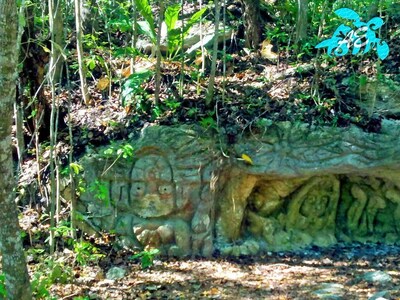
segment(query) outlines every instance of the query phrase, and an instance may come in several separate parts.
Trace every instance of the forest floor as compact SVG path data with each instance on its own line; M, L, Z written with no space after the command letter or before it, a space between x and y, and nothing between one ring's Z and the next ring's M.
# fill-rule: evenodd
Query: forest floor
M147 269L142 269L140 263L130 260L128 255L112 254L102 260L96 265L91 264L84 267L74 267L73 272L73 280L69 283L52 285L50 293L60 299L73 299L79 296L88 299L305 299L400 299L400 272L398 268L400 261L400 248L391 246L354 245L350 247L338 247L326 249L311 249L296 253L272 253L256 258L218 259L184 259L176 260L156 258L153 266ZM115 273L124 272L110 280L111 272Z

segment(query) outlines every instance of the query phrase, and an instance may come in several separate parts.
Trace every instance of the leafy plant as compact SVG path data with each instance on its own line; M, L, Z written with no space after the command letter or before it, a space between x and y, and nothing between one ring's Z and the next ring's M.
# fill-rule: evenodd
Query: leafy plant
M144 34L150 38L153 44L157 44L156 43L155 20L154 19L149 2L146 0L135 0L135 4L137 9L146 21L139 21L138 24L139 28L142 32Z
M49 289L52 284L56 283L60 283L65 284L71 282L73 278L73 273L71 268L65 265L63 261L54 260L53 258L46 258L44 262L40 264L37 270L34 274L31 281L31 285L33 296L37 299L56 299L50 295Z
M210 116L208 117L202 118L200 121L200 125L205 128L217 129L217 125L215 120Z
M128 144L124 144L118 145L115 143L113 144L103 152L106 157L112 157L116 154L118 158L123 157L121 158L127 159L132 158L134 153L134 149L132 145Z
M146 99L142 96L145 92L141 85L152 76L153 72L147 69L142 69L140 70L136 70L136 72L132 74L127 78L122 87L121 98L121 102L123 107L135 103L139 109L142 104L142 101Z
M176 28L176 23L178 19L181 8L181 4L177 4L167 7L165 14L165 22L167 29L167 34L168 52L171 57L174 50L177 52L183 47L183 40L187 35L191 27L200 20L202 16L206 10L206 7L200 10L193 14L185 24L183 28Z
M96 263L102 258L106 255L100 253L100 250L89 242L85 241L81 241L83 242L78 242L74 244L74 248L75 258L76 262L81 265L88 265L86 264L90 262L94 262Z
M5 285L5 276L3 272L1 275L0 273L0 299L4 299L7 295L7 293Z
M181 106L181 102L178 101L171 97L168 97L165 101L165 105L174 112Z
M201 9L195 13L188 19L183 28L176 28L176 24L178 20L181 9L181 4L175 4L167 7L164 14L164 20L167 30L167 41L168 53L171 58L174 51L178 52L183 46L182 44L183 40L188 33L190 29L194 24L198 22L206 10L206 8ZM135 0L136 7L145 20L137 22L142 34L144 34L150 38L151 42L155 45L156 43L155 20L153 15L151 11L151 6L147 0Z
M31 281L31 287L33 296L37 299L51 299L49 290L48 290L51 285L51 281L49 277L45 276L43 272L36 272L33 276L33 277Z
M109 196L109 190L106 182L98 180L95 180L94 182L89 185L89 192L94 193L94 197L102 202L106 207L110 206L111 202Z
M140 259L140 261L142 269L146 269L152 266L153 266L155 256L159 254L161 252L157 249L151 249L149 250L144 250L132 256L131 255L131 259Z

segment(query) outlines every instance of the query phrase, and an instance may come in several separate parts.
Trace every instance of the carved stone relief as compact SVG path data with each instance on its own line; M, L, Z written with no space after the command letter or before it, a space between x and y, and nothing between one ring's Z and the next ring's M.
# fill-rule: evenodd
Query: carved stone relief
M400 210L399 206L400 202L400 188L388 180L371 177L357 177L353 176L345 179L342 188L342 201L338 213L338 219L341 231L340 236L343 241L373 242L400 243L400 229L399 225L400 219Z
M171 134L182 136L182 131L174 131L167 134L156 131L148 134L152 139L142 139L137 145L137 150L131 159L122 159L117 156L107 159L101 158L101 151L93 157L86 157L81 161L86 171L85 180L96 184L88 188L89 192L81 196L81 210L84 210L91 225L97 230L113 230L117 235L121 246L129 248L158 248L162 253L172 256L186 256L191 254L209 256L213 252L211 215L213 199L210 189L210 183L213 169L210 161L211 156L204 155L204 145L199 145L193 132L185 132L184 139L186 143L170 143L178 141L171 139ZM109 195L108 203L96 200L100 188L105 189ZM198 150L198 157L187 157ZM153 137L158 141L155 145Z
M294 250L312 246L326 247L339 242L375 242L400 243L400 138L392 134L398 127L391 123L383 127L382 134L367 134L355 129L317 129L290 126L286 123L267 128L265 134L257 138L240 141L230 151L222 153L222 146L214 144L217 139L199 130L188 127L173 128L163 127L148 127L141 136L129 143L135 148L133 158L123 159L116 154L110 157L104 157L102 148L82 159L88 190L81 196L79 208L92 231L114 231L121 246L129 248L159 248L165 255L176 256L200 255L209 256L215 253L225 255L255 255L268 251ZM253 164L247 164L238 158L244 153L251 156Z

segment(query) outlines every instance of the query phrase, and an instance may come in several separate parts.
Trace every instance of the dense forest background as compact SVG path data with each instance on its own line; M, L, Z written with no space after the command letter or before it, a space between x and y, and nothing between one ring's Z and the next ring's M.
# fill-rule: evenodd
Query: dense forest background
M233 144L243 135L261 132L266 125L281 121L319 126L358 126L369 132L379 133L381 121L385 118L398 119L400 115L400 41L400 2L385 0L344 1L318 0L149 1L145 0L52 0L47 1L21 0L0 2L4 34L1 45L4 66L8 57L16 56L15 65L18 79L15 85L15 95L2 95L13 98L12 110L4 111L5 118L13 116L12 139L14 168L19 184L7 183L9 194L0 199L4 204L13 202L9 195L16 196L22 233L21 238L28 260L34 298L51 300L55 294L63 295L60 285L69 283L83 272L84 266L93 264L106 266L112 259L121 259L121 253L112 248L113 234L107 233L89 238L78 228L79 218L75 211L76 199L87 186L82 182L79 157L92 148L135 136L143 127L157 125L196 124ZM332 37L342 23L356 31L363 26L334 12L341 8L350 8L366 23L376 16L384 21L373 30L376 38L387 43L389 50L387 57L379 57L376 44L367 52L365 42L358 53L351 53L355 45L347 44L350 51L345 55L333 55L332 48L315 48L319 43ZM5 282L21 285L4 266L6 252L3 247L3 273L0 277L0 299L15 293L15 287L5 289ZM146 268L152 264L156 252L142 251L137 257ZM2 67L2 78L14 92L12 77L8 82L5 77L14 74L11 67ZM91 299L82 292L62 299ZM118 150L123 155L131 155L132 149L127 147ZM13 299L30 299L29 295L20 296ZM4 229L1 238L11 233ZM27 268L14 269L24 274ZM349 38L344 32L339 40Z

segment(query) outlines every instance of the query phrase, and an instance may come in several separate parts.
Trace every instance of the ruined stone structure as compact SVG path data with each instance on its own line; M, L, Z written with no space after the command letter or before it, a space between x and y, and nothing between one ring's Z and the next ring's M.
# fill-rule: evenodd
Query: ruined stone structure
M147 127L138 138L128 142L134 149L134 155L123 158L123 143L99 149L81 159L85 172L86 192L80 196L79 208L87 224L96 231L115 231L120 246L130 248L157 248L168 256L186 256L190 255L209 256L215 253L223 255L255 255L267 251L294 250L314 245L324 247L340 242L371 242L400 243L400 138L398 134L399 122L383 121L381 133L367 133L356 127L342 128L325 128L283 123L270 125L257 134L241 138L236 144L228 146L223 137L212 135L199 128L185 126L177 127ZM241 158L243 154L249 155L252 163Z

